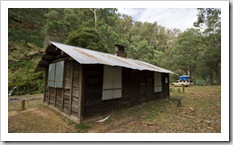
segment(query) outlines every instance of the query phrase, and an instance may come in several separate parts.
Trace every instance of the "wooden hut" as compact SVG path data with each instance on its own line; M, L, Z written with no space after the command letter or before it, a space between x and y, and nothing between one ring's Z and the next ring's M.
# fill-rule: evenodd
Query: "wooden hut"
M128 58L124 51L124 47L117 45L118 49L115 55L99 52L78 47L62 44L51 41L37 66L36 71L45 71L45 85L43 102L49 106L57 110L74 121L79 122L84 119L105 114L113 110L117 110L121 108L131 107L140 104L162 98L169 97L169 73L173 73L171 71L158 67L148 63Z

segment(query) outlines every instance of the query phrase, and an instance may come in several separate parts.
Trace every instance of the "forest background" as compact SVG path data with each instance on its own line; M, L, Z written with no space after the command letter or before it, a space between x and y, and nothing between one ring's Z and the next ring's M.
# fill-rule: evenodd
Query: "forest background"
M115 43L127 46L127 53L129 58L137 59L143 61L165 68L174 72L179 75L185 75L189 74L196 85L204 84L209 85L221 85L221 10L212 8L202 9L198 9L197 20L193 23L195 27L187 29L183 32L176 28L170 29L160 25L156 22L152 23L147 22L135 21L131 16L124 14L119 14L115 8L81 8L72 9L52 8L48 9L42 8L20 8L8 9L8 92L15 87L14 95L42 93L44 86L44 75L42 72L36 73L34 71L49 42L54 41L82 47L89 49L115 54ZM171 82L179 78L175 75L170 75Z

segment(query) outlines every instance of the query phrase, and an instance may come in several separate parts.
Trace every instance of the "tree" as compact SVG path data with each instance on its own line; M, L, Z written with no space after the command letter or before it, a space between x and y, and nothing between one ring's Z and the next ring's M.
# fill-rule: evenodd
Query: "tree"
M173 58L173 62L176 67L184 71L186 75L187 74L188 74L192 77L191 78L195 80L195 74L197 67L198 63L199 65L199 59L198 61L199 55L199 53L201 49L200 39L201 37L200 31L197 29L196 29L190 28L192 29L188 29L182 33L178 36L177 44L174 50ZM185 74L181 74L179 75L183 75Z
M203 51L203 63L207 66L209 71L209 75L208 75L210 84L213 84L214 80L216 80L217 84L221 84L220 70L221 62L221 11L220 9L210 8L205 9L201 8L199 9L198 10L198 19L194 24L195 27L200 27L203 31L203 36L204 36L202 40L204 45L206 49L204 50Z
M90 11L93 12L94 16L95 28L97 24L97 9L95 8L90 8Z
M97 22L97 30L99 33L101 38L104 42L109 53L115 53L115 44L119 42L117 42L118 38L118 35L116 31L118 24L117 26L116 20L118 19L118 15L116 14L116 10L118 9L110 8L100 8L102 9L98 9L98 18L99 18Z
M98 51L107 52L108 52L108 50L105 46L104 43L99 34L97 31L97 30L89 28L84 27L84 28L77 29L77 30L68 37L65 43L68 44L72 45L89 49Z

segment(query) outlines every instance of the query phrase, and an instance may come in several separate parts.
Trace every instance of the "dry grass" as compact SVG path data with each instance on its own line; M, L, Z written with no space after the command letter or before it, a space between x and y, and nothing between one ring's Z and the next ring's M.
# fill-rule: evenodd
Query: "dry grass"
M165 133L201 133L221 132L221 86L192 86L185 88L185 93L182 93L182 88L171 88L171 97L168 99L164 99L127 109L124 109L110 114L110 119L109 119L102 123L96 123L97 119L86 121L80 124L76 124L70 120L66 119L59 114L42 105L42 100L36 101L30 105L28 104L25 111L19 111L18 106L9 104L9 132L118 132L122 133L127 132L133 133L140 132L150 133L148 132L159 133L167 132ZM181 107L177 107L177 98L181 99ZM177 90L180 89L180 92Z
M47 107L42 104L42 100L40 99L41 100L26 101L25 105L26 109L25 110L21 110L21 102L9 102L8 123L8 129L9 133L58 133L75 132L75 130L73 126L68 125L64 117L57 113L51 110Z
M160 133L202 133L221 132L221 86L203 86L201 87L195 86L185 88L185 93L182 93L182 88L173 88L170 99L164 99L152 102L128 109L117 112L111 114L111 118L107 121L103 123L90 122L93 127L89 132L126 132L133 133L142 132L149 133L147 132ZM177 99L181 99L181 107L177 107ZM180 89L180 93L178 90Z

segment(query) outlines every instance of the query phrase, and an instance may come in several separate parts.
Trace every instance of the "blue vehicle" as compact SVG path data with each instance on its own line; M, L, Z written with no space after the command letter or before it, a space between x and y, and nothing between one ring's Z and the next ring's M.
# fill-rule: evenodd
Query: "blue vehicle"
M171 84L174 85L176 87L177 85L177 87L181 86L185 86L186 87L191 85L192 83L191 78L190 80L190 76L185 75L183 76L179 76L179 80L178 80L175 82Z
M182 81L190 81L190 76L183 75L185 76L179 76L179 80Z

